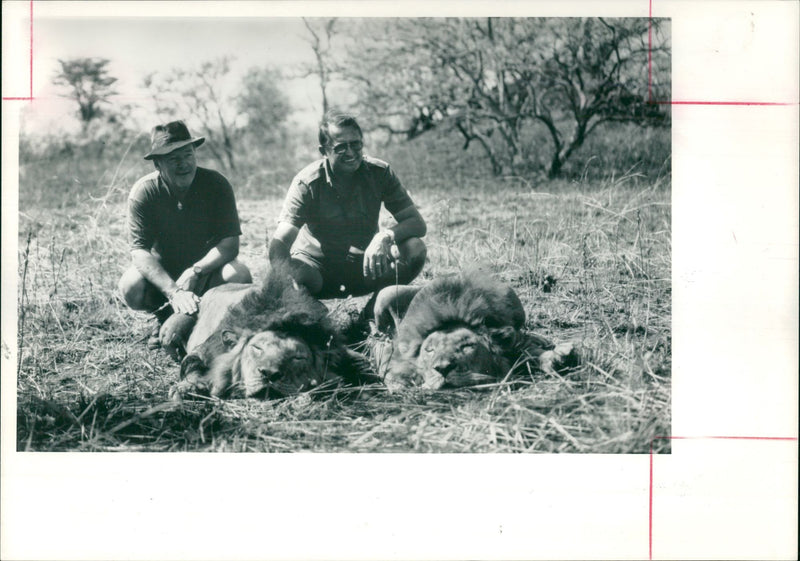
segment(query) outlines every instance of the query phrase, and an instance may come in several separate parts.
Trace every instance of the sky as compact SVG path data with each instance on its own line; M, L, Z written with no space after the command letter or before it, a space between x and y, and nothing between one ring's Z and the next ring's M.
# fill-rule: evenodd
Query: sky
M300 18L228 18L222 19L170 17L166 18L136 18L40 17L35 19L33 88L35 100L23 116L23 125L28 132L50 131L77 127L77 119L71 119L76 109L75 103L60 96L65 90L51 83L59 67L58 60L82 57L101 57L109 59L109 74L118 78L116 100L134 105L144 112L151 108L151 101L141 84L144 76L150 72L167 73L174 68L192 68L205 61L228 55L235 57L231 74L234 79L253 66L269 66L289 70L314 61L313 52L307 40L308 33ZM283 84L293 107L295 121L312 123L318 120L321 104L319 89L315 77L289 81Z
M443 16L522 15L575 15L589 6L596 10L598 3L578 2L576 6L561 2L452 0L448 1L410 0L329 0L237 2L121 2L45 2L37 0L32 3L34 13L33 42L33 92L35 100L24 108L22 127L28 132L41 131L51 132L67 127L78 130L74 104L63 98L51 82L57 70L59 58L92 57L108 58L110 74L118 79L119 100L139 107L146 113L151 102L140 87L142 77L149 72L166 72L175 67L192 67L203 61L226 55L236 56L239 73L254 65L270 65L285 69L313 61L314 57L301 17ZM30 2L26 0L3 0L4 25L3 42L4 54L12 52L18 56L3 58L3 96L28 95L28 35ZM322 109L319 87L313 77L284 84L294 110L291 118L294 122L315 124ZM647 2L641 0L622 4L603 3L603 15L647 16ZM13 12L19 19L14 30L6 22L6 14ZM8 76L19 77L22 83L13 83Z
M74 104L60 96L63 91L51 85L60 58L99 57L110 59L109 73L118 79L119 101L139 107L145 116L151 109L151 101L141 87L142 77L151 72L166 72L175 67L191 68L204 61L228 55L237 57L233 74L240 74L253 65L267 65L287 70L315 60L301 17L443 16L524 15L576 15L576 7L556 2L513 2L388 0L384 1L344 0L233 2L45 2L33 1L33 93L36 100L25 107L22 126L26 132L53 131L65 128L79 129ZM3 96L28 94L28 35L30 2L21 0L3 1L4 18L11 10L19 17L14 38L4 22L4 54L13 51L19 56L3 60L4 76L21 77L23 83L7 85L11 80L3 80ZM318 84L313 77L284 83L293 108L292 122L314 125L321 111L321 98ZM640 1L619 4L603 3L603 15L647 16L647 2Z

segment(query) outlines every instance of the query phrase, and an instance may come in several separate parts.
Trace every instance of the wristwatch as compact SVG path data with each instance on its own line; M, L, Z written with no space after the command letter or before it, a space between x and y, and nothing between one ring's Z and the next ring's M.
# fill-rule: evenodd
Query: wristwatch
M203 272L201 267L196 265L193 265L192 268L193 273L198 276L202 275Z

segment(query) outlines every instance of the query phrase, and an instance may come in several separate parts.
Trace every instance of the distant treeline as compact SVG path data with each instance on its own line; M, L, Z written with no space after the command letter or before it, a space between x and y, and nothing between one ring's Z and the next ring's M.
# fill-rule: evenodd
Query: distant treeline
M33 142L23 137L20 141L20 209L69 207L92 198L107 198L112 202L123 202L134 181L153 170L152 163L141 158L150 148L147 133L122 133L81 143L59 137ZM611 123L577 150L563 168L560 181L582 183L587 190L607 180L632 175L648 180L669 179L671 169L670 128L644 127L631 123ZM464 182L495 178L479 146L472 144L465 150L458 144L446 141L451 134L444 130L435 130L411 141L369 142L365 147L366 152L389 161L407 187L413 191L429 190L458 192ZM315 144L310 131L306 131L305 139L298 137L297 147L249 144L238 158L239 164L235 170L225 170L204 145L197 151L200 165L224 170L232 183L240 200L283 196L294 174L315 157ZM506 181L517 182L522 189L555 189L543 168L548 158L548 139L542 133L531 139L530 168L524 172L499 176Z
M607 173L625 165L662 168L669 155L670 42L668 21L639 18L395 18L387 19L305 19L316 64L291 69L251 68L239 78L233 76L230 56L143 77L142 85L151 95L156 114L151 121L185 118L194 133L207 137L203 156L211 165L243 179L255 189L272 182L280 185L305 161L317 155L315 131L291 125L291 104L284 89L284 81L316 75L324 108L335 105L357 113L367 134L367 150L377 154L397 150L422 154L446 152L481 173L530 179ZM80 158L86 168L91 160L106 160L105 166L115 166L127 154L136 157L146 151L147 131L131 119L133 108L120 103L107 58L62 59L55 81L76 104L76 115L83 127L77 137L22 138L20 156L22 162L54 158Z

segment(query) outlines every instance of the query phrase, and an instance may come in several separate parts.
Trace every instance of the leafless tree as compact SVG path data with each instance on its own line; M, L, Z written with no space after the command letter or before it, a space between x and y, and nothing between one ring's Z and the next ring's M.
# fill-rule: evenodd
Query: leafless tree
M325 20L302 18L304 24L310 35L310 44L316 58L316 65L306 70L305 75L317 75L319 80L322 98L323 112L327 112L329 108L328 87L335 69L332 61L331 44L337 19L331 18Z
M427 18L364 21L349 34L355 38L350 58L343 64L343 73L358 91L360 106L370 114L374 127L411 139L433 128L449 125L460 135L465 149L474 141L480 144L495 173L514 172L528 157L533 147L526 145L523 132L537 124L544 127L551 141L546 172L549 177L559 176L566 161L602 123L609 121L659 122L665 119L665 112L647 101L648 53L654 56L661 77L669 74L669 42L657 33L655 45L648 45L650 21L640 18L611 19L593 18L459 18L439 19Z
M164 119L185 118L191 127L206 138L206 144L215 159L224 167L230 170L236 170L236 154L241 152L241 140L249 135L251 141L262 147L284 137L283 126L289 112L289 101L278 86L279 75L274 70L267 68L250 68L241 79L235 79L231 74L232 57L224 57L218 59L206 61L193 68L175 68L165 74L151 74L145 77L143 85L150 90L156 105L158 114Z
M206 61L193 68L174 68L168 72L160 74L154 73L145 76L143 83L150 91L156 106L156 111L165 120L181 118L189 121L190 126L205 137L208 149L221 164L231 170L235 169L234 142L232 132L236 116L224 93L226 80L229 80L231 57L224 57L214 60Z

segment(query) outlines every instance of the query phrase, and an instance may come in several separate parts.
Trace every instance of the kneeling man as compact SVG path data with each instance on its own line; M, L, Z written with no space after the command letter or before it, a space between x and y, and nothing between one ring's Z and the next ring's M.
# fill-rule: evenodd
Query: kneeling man
M182 120L155 126L152 132L151 151L143 157L153 161L156 171L138 180L130 192L128 203L128 216L132 265L124 272L118 286L124 301L133 309L154 313L159 323L148 341L149 348L159 347L159 328L172 313L193 316L198 310L199 297L210 288L227 282L252 283L249 269L237 260L241 231L233 190L227 179L219 172L196 166L195 149L205 141L203 137L193 138ZM184 316L179 322L186 338L194 323Z
M426 224L410 197L386 162L363 155L362 131L354 116L334 110L325 114L319 128L319 151L323 157L307 166L295 176L287 194L276 231L269 248L269 261L289 260L295 280L319 298L329 298L364 295L395 283L408 284L422 271L426 256L426 248L421 239L426 233ZM381 204L392 214L397 224L380 232L378 223Z

